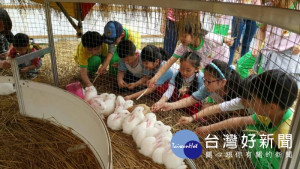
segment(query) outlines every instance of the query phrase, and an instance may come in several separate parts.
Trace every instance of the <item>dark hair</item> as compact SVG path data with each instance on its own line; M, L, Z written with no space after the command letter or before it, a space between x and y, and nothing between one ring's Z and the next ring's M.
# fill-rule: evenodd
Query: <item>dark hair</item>
M152 45L148 45L142 49L141 56L142 61L144 61L155 62L158 58L160 62L163 60L168 60L171 56L170 54L163 49L161 48L157 48L156 46Z
M218 67L225 77L225 78L227 81L226 86L225 84L225 89L227 92L227 94L224 100L227 101L237 97L238 96L238 92L241 81L241 79L240 75L227 64L227 63L220 60L215 59L211 61L214 64ZM209 72L210 73L216 78L220 80L224 79L216 68L210 64L207 64L204 69L204 70Z
M180 57L180 62L187 61L195 68L198 68L202 59L196 53L192 52L185 52L181 58ZM195 78L193 80L192 84L189 88L189 94L191 94L196 91L198 90L198 73L197 71ZM180 89L182 86L183 79L181 73L179 72L175 78L175 87L178 89Z
M182 32L184 33L191 34L189 35L197 37L202 36L204 36L209 32L203 29L202 28L201 23L195 23L188 20L185 20L183 30Z
M287 109L293 105L293 103L297 97L298 89L296 81L289 75L282 71L278 69L274 69L276 70L270 70L266 71L261 74L257 75L251 82L251 89L252 94L255 94L264 104L273 103L279 105L282 110L286 110Z
M124 58L128 56L132 56L134 55L136 51L136 47L133 43L132 41L128 40L124 40L120 42L117 46L117 51L120 58Z
M83 35L81 39L82 43L82 45L86 48L94 48L102 45L103 41L103 38L98 32L94 31L88 31L84 34Z
M5 9L1 8L0 9L0 20L2 20L4 24L4 30L3 32L5 36L8 41L8 42L12 43L13 41L13 35L11 31L12 27L12 22L10 17L8 13Z
M13 41L13 47L27 47L29 44L29 38L26 34L20 33L18 33L14 36Z
M240 82L238 93L239 97L247 100L251 99L252 97L251 90L250 92L251 84L252 80L257 76L256 74L252 74L250 75L241 81L241 84Z

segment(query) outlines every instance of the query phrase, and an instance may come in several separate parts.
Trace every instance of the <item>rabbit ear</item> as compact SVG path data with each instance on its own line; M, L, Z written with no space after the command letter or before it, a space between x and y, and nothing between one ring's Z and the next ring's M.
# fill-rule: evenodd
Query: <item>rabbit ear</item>
M121 117L121 114L120 113L116 115L113 120L115 120Z
M106 106L104 102L100 100L99 102L100 106L103 110L106 109Z
M139 114L137 115L140 120L141 118L141 120L145 118L144 114L143 113L142 111L141 113L137 113Z

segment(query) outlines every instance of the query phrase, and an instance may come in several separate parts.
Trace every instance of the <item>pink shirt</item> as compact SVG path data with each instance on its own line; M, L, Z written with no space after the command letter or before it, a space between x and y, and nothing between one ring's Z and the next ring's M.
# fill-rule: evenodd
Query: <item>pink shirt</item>
M230 25L232 20L232 16L224 15L220 15L222 16L217 17L217 21L216 22L217 24L226 25Z
M173 55L173 57L178 58L182 57L184 53L189 52L195 52L198 56L202 58L201 65L203 67L204 67L208 64L214 59L219 59L224 61L228 61L229 55L229 49L227 46L223 46L223 38L221 35L217 35L212 33L208 33L201 41L201 43L198 47L194 47L190 45L185 46L181 43L177 46Z
M284 51L292 48L296 45L300 43L300 35L296 34L297 33L290 32L281 28L275 27L276 26L267 25L264 50L262 51L265 55L266 53L266 52L271 50L276 51Z
M174 22L175 21L174 10L172 8L168 8L167 16L167 20L168 18L169 20Z

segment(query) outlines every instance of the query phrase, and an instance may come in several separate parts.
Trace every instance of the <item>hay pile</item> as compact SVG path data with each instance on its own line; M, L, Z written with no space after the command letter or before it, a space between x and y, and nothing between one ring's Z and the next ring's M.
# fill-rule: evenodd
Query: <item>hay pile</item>
M39 119L21 116L18 111L17 106L17 100L15 94L10 96L1 96L0 131L0 168L75 168L90 168L92 169L101 168L97 160L92 152L82 140L77 137L69 130L57 126L46 120Z

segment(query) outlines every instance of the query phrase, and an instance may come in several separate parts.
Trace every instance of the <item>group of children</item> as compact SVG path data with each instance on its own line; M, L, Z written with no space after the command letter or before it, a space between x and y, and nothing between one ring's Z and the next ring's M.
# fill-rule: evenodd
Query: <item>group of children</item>
M13 35L11 31L12 27L12 22L9 15L5 9L1 8L0 9L0 69L7 69L11 67L11 59L14 58L33 52L37 50L41 49L40 46L30 41L29 37L25 34L21 33L17 33L16 35ZM26 78L32 79L36 77L38 72L38 68L40 68L42 64L41 60L39 57L32 60L29 60L24 63L19 65L19 69L23 76Z
M244 109L244 113L238 114L238 117L230 118L207 126L197 127L196 132L199 136L204 137L213 132L226 129L239 129L245 127L274 135L274 141L279 148L278 134L288 134L293 114L290 108L297 97L298 89L296 80L288 74L278 69L269 70L265 71L260 74L242 78L238 72L231 66L222 60L209 58L212 51L225 43L230 46L232 43L232 39L227 39L221 36L192 29L191 23L187 22L184 29L183 33L179 34L180 43L172 56L165 51L153 45L148 45L141 50L138 50L134 42L123 37L119 41L117 36L112 42L116 45L114 55L120 58L118 64L118 71L116 79L119 89L138 91L125 97L125 99L134 99L144 93L146 95L154 92L162 97L151 107L153 112L184 108L190 116L182 116L177 123L184 124L190 123L195 120L200 120L205 121L206 116L224 112L234 111ZM267 168L271 166L276 169L279 166L280 158L266 158L258 159L254 156L250 156L257 168ZM97 33L99 40L104 42L97 45L101 47L97 54L102 54L105 49L103 45L107 36L105 31L103 37ZM204 102L207 97L213 98L214 104ZM256 152L260 150L259 145L248 151ZM283 151L283 149L272 149L272 151ZM84 35L82 39L83 47L84 45ZM110 30L110 33L119 32ZM179 64L175 63L179 59ZM259 138L255 138L259 143Z
M190 116L183 116L179 119L178 124L186 124L196 120L204 121L207 116L219 113L244 109L247 113L240 113L238 117L232 118L206 126L198 127L195 132L200 136L204 137L213 132L225 129L238 129L246 126L259 132L263 131L270 134L274 134L274 140L277 146L281 146L278 140L278 134L288 134L293 114L290 108L295 100L298 92L297 81L288 74L278 69L265 67L267 71L262 71L257 75L240 74L243 70L252 68L258 54L254 50L249 52L238 61L237 71L222 60L228 56L229 48L233 42L233 38L206 32L192 23L187 21L182 32L178 35L180 42L173 54L153 45L148 45L141 49L141 39L140 34L124 27L118 21L111 21L105 24L103 36L97 32L88 31L82 36L81 41L78 45L74 57L75 62L79 65L81 78L86 87L93 86L91 80L97 74L103 74L107 71L116 77L117 86L121 90L133 91L125 99L135 99L142 94L146 95L155 92L159 99L151 108L153 112L184 108ZM0 8L0 68L10 68L10 61L7 57L12 58L39 50L31 43L27 35L19 33L12 37L11 30L11 21L6 11ZM286 71L299 77L298 59L290 58L286 59L288 54L299 55L300 47L290 44L291 41L296 42L300 41L299 35L288 32L289 36L282 39L286 48L280 48L280 44L266 43L264 53L270 57L262 59L261 64L275 64L280 61L286 63ZM19 66L21 72L26 72L29 78L33 78L41 64L40 57ZM280 159L274 160L267 160L263 162L252 157L257 168L278 167ZM213 98L214 104L204 102L207 97ZM264 26L258 36L265 36L263 29L270 29ZM278 51L274 51L275 46L285 54L280 55ZM255 50L261 47L261 43L257 43ZM272 41L271 34L266 36ZM257 146L252 152L259 151ZM276 28L277 32L284 30ZM281 148L274 151L283 151ZM294 66L289 66L290 61ZM175 62L179 59L179 65Z

